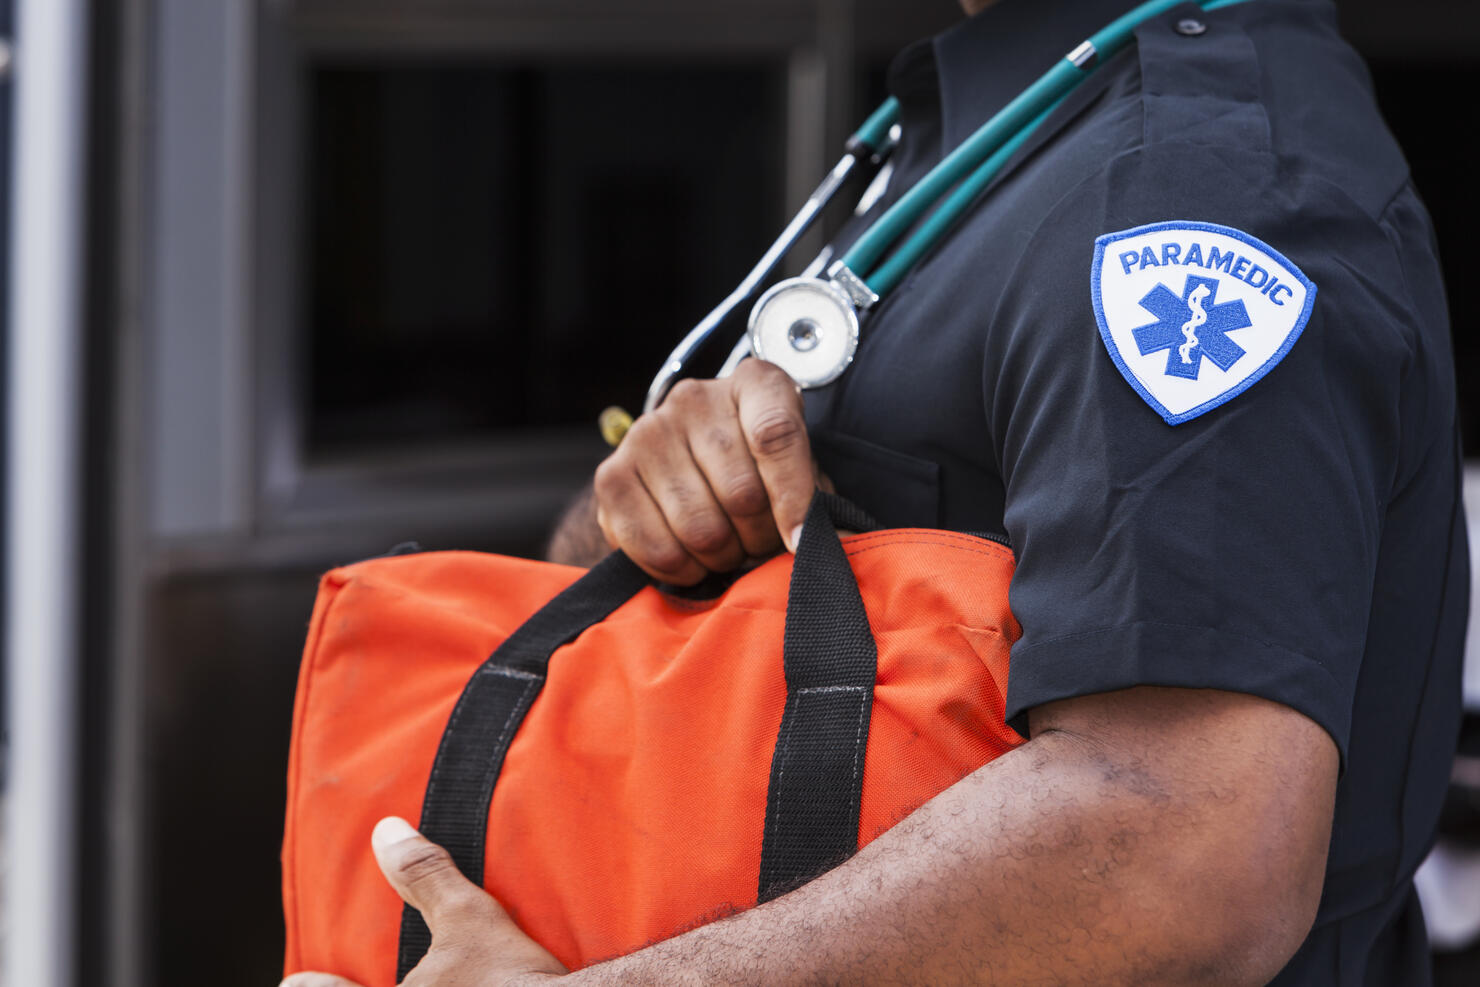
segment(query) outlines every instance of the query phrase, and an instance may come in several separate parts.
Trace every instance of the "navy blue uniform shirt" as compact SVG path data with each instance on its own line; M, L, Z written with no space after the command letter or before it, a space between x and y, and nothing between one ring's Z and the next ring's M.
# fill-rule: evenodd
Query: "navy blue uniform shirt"
M1365 67L1338 35L1328 0L1253 0L1209 14L1187 4L1141 26L1136 44L1108 61L1076 92L946 240L864 320L856 363L838 382L807 397L817 458L840 490L889 524L1005 531L1020 559L1010 599L1024 632L1012 655L1008 718L1048 701L1146 684L1221 689L1258 695L1296 708L1331 733L1342 761L1325 889L1314 929L1277 984L1421 984L1429 982L1426 938L1410 879L1430 842L1458 731L1460 662L1468 586L1449 330L1431 228L1400 153L1375 108ZM1003 0L947 33L904 52L890 71L905 134L886 204L1074 45L1132 5L1130 0Z

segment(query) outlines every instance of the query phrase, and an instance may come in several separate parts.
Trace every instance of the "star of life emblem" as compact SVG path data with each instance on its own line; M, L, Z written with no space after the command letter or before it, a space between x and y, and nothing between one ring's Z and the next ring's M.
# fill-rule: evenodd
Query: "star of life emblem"
M1096 240L1092 271L1092 301L1101 336L1116 367L1136 392L1171 426L1186 422L1236 397L1270 371L1293 346L1310 317L1317 287L1291 262L1264 242L1231 227L1188 221L1156 223L1102 236Z

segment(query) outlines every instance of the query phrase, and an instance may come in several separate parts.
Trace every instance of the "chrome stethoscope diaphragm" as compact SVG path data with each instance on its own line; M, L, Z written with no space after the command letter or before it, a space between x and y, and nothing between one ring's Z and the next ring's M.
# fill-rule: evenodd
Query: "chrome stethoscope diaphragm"
M781 367L801 389L820 387L838 378L852 361L858 345L859 321L852 303L844 291L832 282L808 277L798 277L781 281L769 289L758 299L750 315L748 333L753 355Z
M1146 0L1082 42L972 133L884 211L828 269L828 280L806 276L781 281L763 294L752 309L747 335L735 346L720 372L723 377L750 353L782 367L802 389L820 387L838 378L852 362L859 340L859 310L866 311L894 289L908 273L944 237L1066 101L1080 82L1133 40L1138 25L1175 7L1184 0ZM651 383L643 411L654 411L704 343L738 307L750 299L848 178L880 167L899 139L899 102L891 96L850 136L845 154L737 288L682 339ZM614 445L630 416L621 411L602 427ZM1245 0L1197 0L1205 11L1219 10ZM832 254L826 250L813 265L818 270Z

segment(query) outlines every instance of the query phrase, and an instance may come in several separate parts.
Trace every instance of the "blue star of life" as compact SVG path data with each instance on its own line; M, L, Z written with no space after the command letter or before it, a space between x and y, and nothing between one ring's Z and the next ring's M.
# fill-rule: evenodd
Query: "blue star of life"
M1192 220L1168 220L1097 236L1090 277L1091 299L1099 332L1116 370L1145 402L1171 426L1191 421L1233 399L1266 376L1290 351L1311 317L1317 289L1298 267L1268 244L1236 228ZM1204 357L1213 364L1205 373Z
M1252 326L1243 300L1217 303L1218 279L1188 274L1181 297L1160 283L1140 300L1140 305L1156 317L1158 321L1133 329L1133 335L1142 356L1164 349L1168 350L1165 375L1197 380L1204 356L1224 371L1228 371L1246 351L1227 336L1228 332Z

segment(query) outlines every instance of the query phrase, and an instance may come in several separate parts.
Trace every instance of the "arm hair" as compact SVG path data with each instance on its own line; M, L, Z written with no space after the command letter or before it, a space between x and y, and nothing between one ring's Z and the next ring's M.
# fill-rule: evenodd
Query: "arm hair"
M1324 874L1337 770L1336 746L1315 723L1282 705L1224 691L1145 688L1053 703L1033 713L1033 740L954 785L837 869L773 902L573 975L580 983L883 984L1262 984L1277 973L1302 942L1313 921Z

